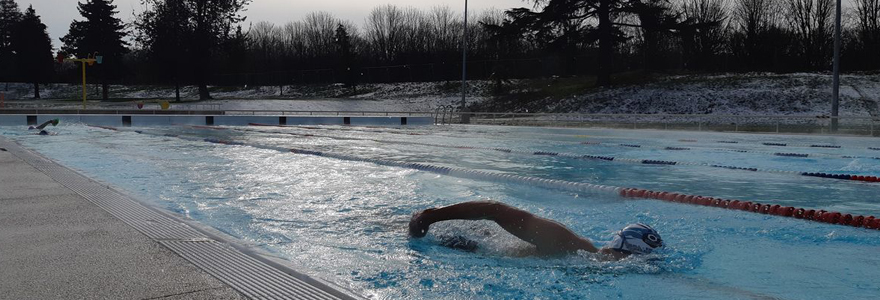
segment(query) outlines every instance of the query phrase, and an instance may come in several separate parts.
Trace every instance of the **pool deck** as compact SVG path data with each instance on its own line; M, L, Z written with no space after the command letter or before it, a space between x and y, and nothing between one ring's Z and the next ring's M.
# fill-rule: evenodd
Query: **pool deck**
M315 299L351 299L356 298L293 271L281 268L263 259L255 258L209 234L199 237L200 231L191 229L186 224L148 208L122 195L112 197L112 204L101 203L94 195L115 192L34 153L0 136L0 250L0 294L9 299L78 299L95 298L118 299L219 299L284 298L319 294ZM161 224L179 227L172 237L161 237L174 232L175 228L155 230ZM240 283L238 276L257 283L255 287ZM241 264L247 270L239 276L231 275ZM273 282L274 287L259 286L262 281ZM52 174L52 167L65 175ZM148 216L142 220L132 220L138 216ZM200 247L208 247L209 251L200 251ZM77 184L88 188L77 188ZM133 208L127 210L121 205Z
M178 255L150 239L68 188L60 184L9 151L0 151L0 225L0 292L10 299L83 299L87 298L134 299L246 299L243 295L188 262ZM9 143L0 139L0 147L8 147Z

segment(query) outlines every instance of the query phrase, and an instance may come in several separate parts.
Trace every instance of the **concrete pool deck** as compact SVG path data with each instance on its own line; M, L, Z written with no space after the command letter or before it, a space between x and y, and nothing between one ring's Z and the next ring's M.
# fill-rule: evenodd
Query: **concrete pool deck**
M320 281L284 268L251 253L247 254L209 233L191 228L187 224L142 205L112 190L36 154L0 136L0 242L0 294L9 299L74 299L97 298L122 299L231 299L264 298L353 299L358 298Z

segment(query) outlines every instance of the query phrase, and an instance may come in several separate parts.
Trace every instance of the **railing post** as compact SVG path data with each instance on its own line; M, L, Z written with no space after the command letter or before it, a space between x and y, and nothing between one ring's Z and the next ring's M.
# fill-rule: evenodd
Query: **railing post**
M780 122L777 118L776 125L776 133L779 133L780 123Z

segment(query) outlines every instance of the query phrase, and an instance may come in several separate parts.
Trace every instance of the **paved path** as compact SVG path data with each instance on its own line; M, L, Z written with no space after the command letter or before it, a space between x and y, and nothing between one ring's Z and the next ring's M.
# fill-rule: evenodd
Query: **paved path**
M165 247L154 241L68 188L63 186L9 151L0 150L0 299L241 299L245 297ZM10 146L11 142L0 137L0 148Z

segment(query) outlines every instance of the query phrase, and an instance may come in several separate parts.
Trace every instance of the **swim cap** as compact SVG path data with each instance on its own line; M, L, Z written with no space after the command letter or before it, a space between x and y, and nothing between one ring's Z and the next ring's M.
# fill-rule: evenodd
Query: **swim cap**
M617 233L614 238L607 246L608 248L626 253L637 254L649 254L655 249L663 246L663 242L658 232L649 226L641 223L635 223L627 226Z
M59 123L59 119L53 119L52 122L53 126L57 126Z
M43 130L42 129L39 133L39 135L49 135L49 133L47 131Z

